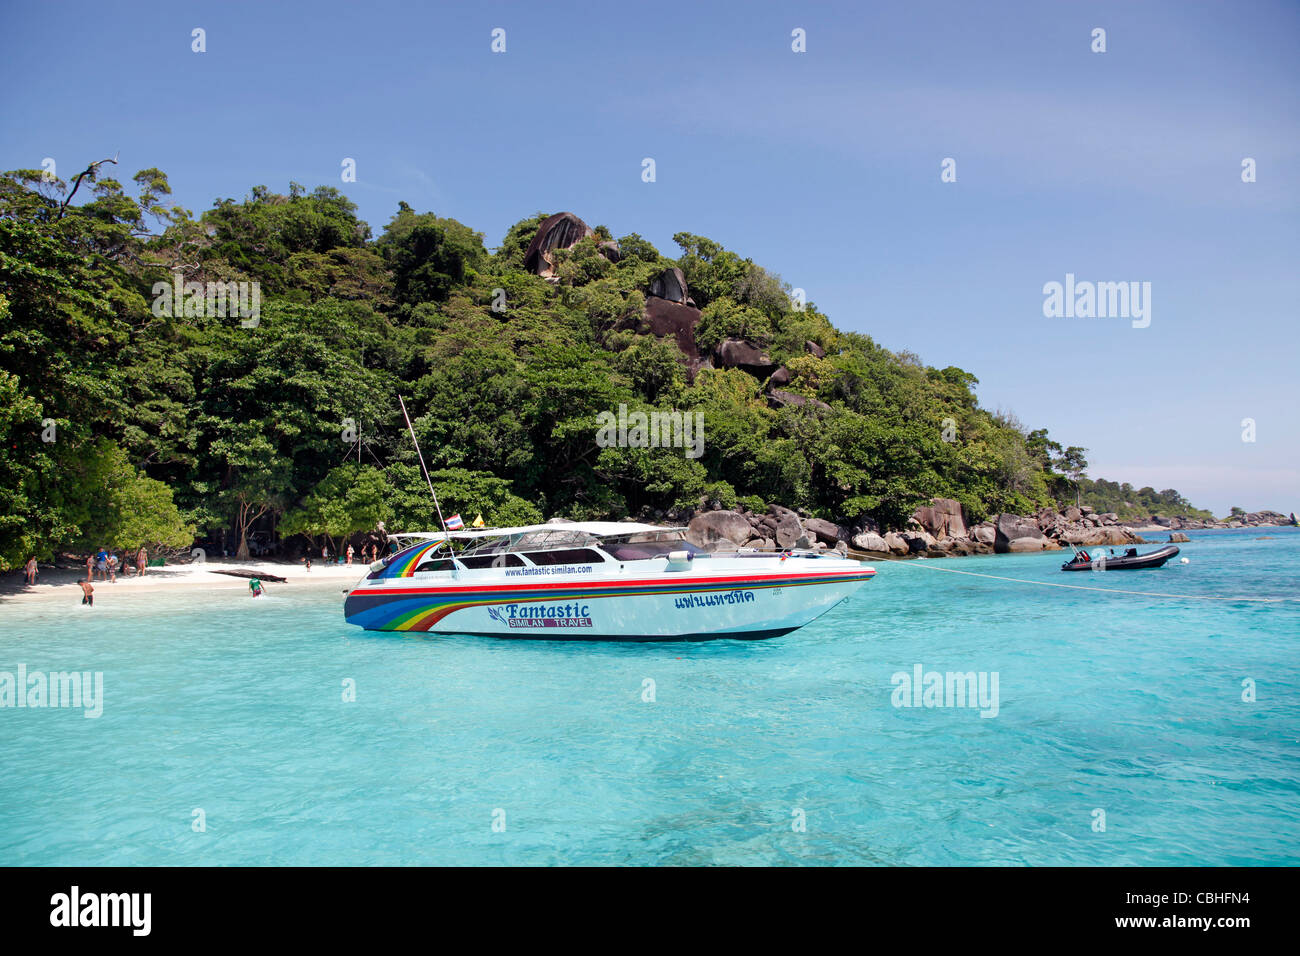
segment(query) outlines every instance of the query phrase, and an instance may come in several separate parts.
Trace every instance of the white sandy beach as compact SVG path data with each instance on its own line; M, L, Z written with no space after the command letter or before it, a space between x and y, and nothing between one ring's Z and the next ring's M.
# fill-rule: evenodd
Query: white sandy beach
M245 570L285 577L285 583L266 581L268 590L328 587L340 589L357 581L367 573L367 564L361 563L349 565L315 562L309 572L302 563L278 562L253 559L241 561L235 559L211 560L202 563L180 564L149 568L143 576L118 574L115 582L96 580L92 582L97 603L111 600L114 594L141 594L153 592L214 591L225 590L248 591L248 579L214 572L221 570ZM86 577L84 570L41 566L36 586L27 586L20 571L6 572L0 580L0 604L49 600L78 603L82 597L78 582Z

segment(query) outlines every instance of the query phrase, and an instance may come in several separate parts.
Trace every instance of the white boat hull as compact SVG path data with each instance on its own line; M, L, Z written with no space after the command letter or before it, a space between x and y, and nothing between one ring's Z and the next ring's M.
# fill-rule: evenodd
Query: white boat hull
M661 559L600 565L553 566L544 568L425 572L406 577L363 581L348 594L344 612L349 622L371 630L418 631L561 640L675 640L770 637L802 627L848 597L874 576L874 569L837 557L762 556L701 559L681 570Z

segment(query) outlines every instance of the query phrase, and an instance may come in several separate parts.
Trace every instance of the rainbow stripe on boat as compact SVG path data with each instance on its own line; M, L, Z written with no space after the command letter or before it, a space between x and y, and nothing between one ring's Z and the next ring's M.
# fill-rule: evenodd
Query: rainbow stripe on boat
M410 577L414 575L416 569L425 558L444 544L443 540L419 543L404 551L397 554L375 577L379 578Z
M521 586L464 586L356 589L347 598L345 613L350 622L372 630L426 631L450 614L471 607L542 602L585 601L605 599L761 590L842 583L847 579L869 580L875 569L856 569L821 575L770 575L717 578L692 578L663 583L652 581L628 581L615 584L533 584Z

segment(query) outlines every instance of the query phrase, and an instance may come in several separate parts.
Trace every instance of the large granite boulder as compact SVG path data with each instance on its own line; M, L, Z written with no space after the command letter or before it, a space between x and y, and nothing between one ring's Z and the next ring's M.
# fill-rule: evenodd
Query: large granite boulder
M883 536L886 545L892 553L906 554L910 552L911 548L907 541L903 536L896 532L889 532Z
M809 518L803 522L806 531L814 535L819 540L824 542L828 545L832 546L842 539L847 539L850 535L848 529L840 527L832 522L818 518Z
M751 528L749 522L744 516L729 510L706 511L694 516L689 523L685 537L689 543L706 550L717 550L721 547L739 546L751 537Z
M780 517L775 530L775 539L779 547L785 549L800 546L798 542L804 538L804 530L797 516L792 513Z
M919 507L911 518L924 530L940 541L946 538L963 538L967 536L967 530L962 515L961 505L953 499L933 498L931 505Z
M1122 545L1143 543L1144 539L1129 529L1121 526L1105 526L1095 527L1084 524L1067 527L1060 535L1058 540L1064 543L1085 546Z
M1013 553L1034 552L1059 549L1060 545L1055 541L1044 536L1018 538L1008 542L1004 552L998 553Z
M890 551L888 543L877 533L869 531L863 531L853 536L852 541L853 547L858 550L886 554Z
M686 280L684 274L680 268L675 267L666 269L651 280L649 290L649 295L684 305L688 304L689 294Z
M809 340L805 342L805 350L815 357L820 359L825 358L826 353L824 349L814 341Z
M1174 532L1169 535L1168 540L1171 543L1186 543L1190 541L1190 538L1185 534L1181 532Z
M711 361L706 357L701 356L696 345L694 331L701 317L700 309L652 296L646 298L645 310L635 330L642 334L652 334L660 338L671 336L682 354L689 381L693 381L700 368L711 367Z
M584 238L593 234L593 230L572 212L560 212L549 217L542 222L525 252L524 265L527 270L546 279L554 276L554 250L571 248Z
M714 365L720 368L738 368L760 378L766 378L774 369L772 360L761 348L743 339L731 337L722 340L714 349Z
M901 534L902 539L906 544L909 553L925 553L936 546L936 539L928 533L923 531L908 531Z
M1036 520L1006 513L998 515L995 524L994 548L996 553L1015 553L1029 551L1041 551L1050 546L1049 539L1044 536Z

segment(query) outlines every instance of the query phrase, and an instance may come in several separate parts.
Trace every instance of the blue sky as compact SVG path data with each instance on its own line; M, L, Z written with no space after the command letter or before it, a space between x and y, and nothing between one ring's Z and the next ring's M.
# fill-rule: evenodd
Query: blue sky
M8 170L55 158L63 175L120 150L119 179L151 165L168 172L178 202L196 212L260 183L285 192L290 181L344 188L378 234L401 200L472 225L494 246L512 223L535 212L567 209L620 235L638 232L672 255L674 232L708 235L797 285L838 324L937 366L957 365L977 375L981 402L1090 451L1091 475L1179 489L1201 506L1300 509L1300 315L1300 6L1292 3L914 3L400 4L312 3L8 3L0 14L0 164ZM1042 286L1069 273L1081 280L1151 282L1151 325L1134 329L1130 320L1044 318ZM342 158L356 159L358 182L340 182ZM192 28L206 29L207 52L191 52ZM506 29L506 53L491 53L491 30ZM806 30L807 53L791 52L791 30ZM657 182L641 182L642 158L655 158ZM1257 182L1241 182L1242 158L1256 160ZM958 181L940 182L940 163L954 158ZM1090 51L1095 27L1106 29L1106 53ZM1242 419L1255 419L1256 441L1242 442Z

